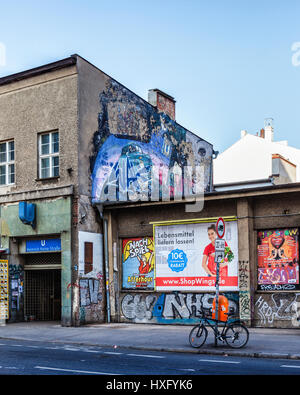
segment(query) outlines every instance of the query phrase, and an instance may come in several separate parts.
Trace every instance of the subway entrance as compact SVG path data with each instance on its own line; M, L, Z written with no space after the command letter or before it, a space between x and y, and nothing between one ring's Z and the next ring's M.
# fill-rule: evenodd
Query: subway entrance
M35 254L37 255L27 256L26 259L24 281L24 317L26 321L57 321L61 320L61 269L56 269L53 263L55 261L60 263L60 254ZM34 263L38 261L38 265Z

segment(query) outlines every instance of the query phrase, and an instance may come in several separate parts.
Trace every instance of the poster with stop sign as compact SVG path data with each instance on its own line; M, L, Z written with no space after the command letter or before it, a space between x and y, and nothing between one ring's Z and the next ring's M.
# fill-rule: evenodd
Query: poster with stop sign
M156 276L155 283L157 291L215 291L216 276L215 247L215 243L217 238L216 223L207 222L195 223L186 224L158 225L154 225L155 254ZM235 291L239 289L238 278L238 242L237 221L228 221L226 224L226 231L223 239L225 242L225 253L224 259L220 264L220 277L219 279L220 291Z
M299 289L299 232L298 228L287 228L285 229L275 229L259 231L257 241L258 273L258 288L261 290L288 290Z

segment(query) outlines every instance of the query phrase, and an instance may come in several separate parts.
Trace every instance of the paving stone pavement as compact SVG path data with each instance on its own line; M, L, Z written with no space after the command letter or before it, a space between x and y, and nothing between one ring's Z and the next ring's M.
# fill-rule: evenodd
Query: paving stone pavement
M248 328L250 335L248 343L244 348L236 350L220 344L215 348L213 334L210 329L205 345L198 349L190 347L188 337L192 326L172 325L128 324L126 323L94 324L77 327L62 327L59 322L34 322L10 323L0 327L0 339L11 339L20 340L41 341L111 347L115 349L119 347L132 349L205 354L234 355L252 357L281 358L300 359L300 329L278 329Z

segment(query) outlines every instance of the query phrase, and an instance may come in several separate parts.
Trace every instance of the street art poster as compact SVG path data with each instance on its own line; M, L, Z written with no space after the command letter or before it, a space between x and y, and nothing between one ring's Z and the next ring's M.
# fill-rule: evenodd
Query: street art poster
M8 264L8 260L0 260L0 320L8 319L9 317L9 277Z
M215 248L214 246L217 236L214 223L204 223L161 225L154 225L155 243L156 285L156 290L161 291L214 291L216 279ZM237 225L236 221L226 221L225 246L225 257L220 266L220 276L219 281L220 287L220 291L233 291L238 290L238 240Z
M94 152L90 158L92 178L92 203L127 201L157 201L163 198L186 197L194 196L198 193L210 191L212 187L211 180L213 146L209 143L182 127L169 117L114 81L109 81L105 89L100 95L100 111L98 117L98 130L94 136Z
M125 289L145 289L149 290L154 289L154 252L153 237L145 237L141 238L122 239L122 270L123 276L122 287Z
M79 231L79 262L78 271L80 277L91 278L99 278L103 273L103 235L98 233Z
M258 272L258 288L263 290L272 288L273 289L283 289L279 286L289 285L289 289L299 289L299 232L298 228L287 228L285 229L278 229L259 231L257 237L257 250Z

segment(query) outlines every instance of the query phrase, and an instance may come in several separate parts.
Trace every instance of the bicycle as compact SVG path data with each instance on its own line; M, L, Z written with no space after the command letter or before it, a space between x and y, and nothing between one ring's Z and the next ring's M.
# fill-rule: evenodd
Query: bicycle
M241 322L239 318L235 318L235 314L230 312L225 314L227 315L227 321L223 321L217 320L207 316L203 308L201 308L201 312L200 323L193 327L190 333L189 338L189 342L192 347L196 348L200 348L204 344L206 340L208 335L208 331L205 325L209 325L213 330L216 341L216 345L218 340L224 342L232 348L240 348L244 347L247 343L249 339L249 332L245 325ZM217 323L220 323L224 325L221 333L216 326ZM214 326L209 322L213 320Z

